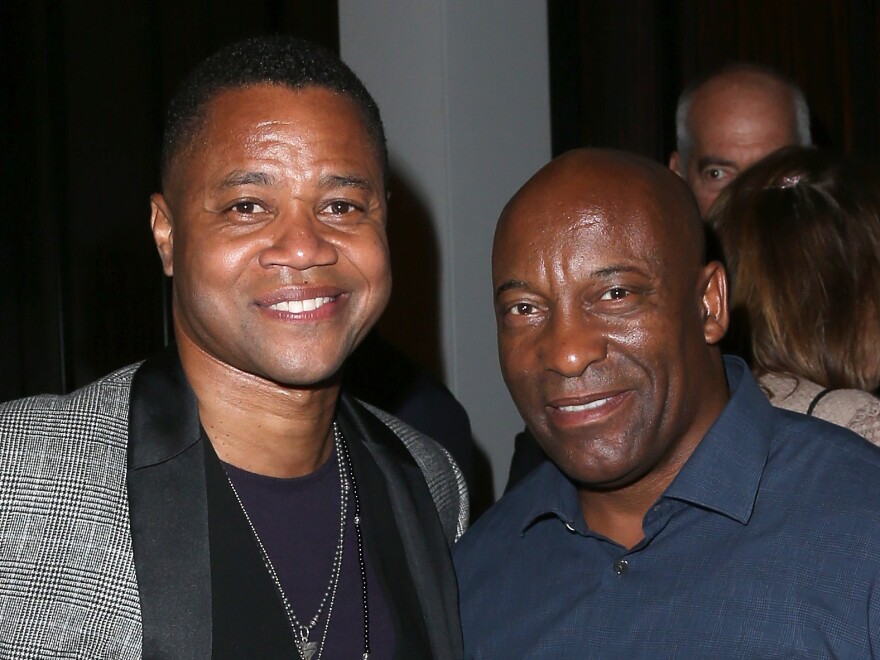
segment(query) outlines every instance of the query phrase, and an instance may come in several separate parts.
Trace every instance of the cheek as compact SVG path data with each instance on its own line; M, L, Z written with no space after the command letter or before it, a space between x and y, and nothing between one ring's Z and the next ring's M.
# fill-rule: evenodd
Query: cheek
M523 413L528 413L527 406L522 405L540 397L537 375L534 350L525 346L509 337L499 336L499 359L503 379L515 403L521 408Z
M497 334L498 357L503 377L506 382L515 380L518 373L522 370L521 361L522 353L517 350L517 343L513 337L499 327Z
M390 257L387 242L384 237L377 237L365 250L363 258L365 265L363 272L367 280L373 289L383 293L386 300L391 288L391 272Z
M213 328L212 332L225 328L229 328L232 321L235 326L234 317L230 313L232 309L225 298L223 298L217 290L211 290L201 286L189 289L185 307L185 314L190 320L194 327L199 326L206 330Z
M719 194L721 190L711 190L705 187L695 187L693 190L701 216L705 217L708 215L710 208Z
M240 278L248 263L253 260L255 251L253 241L192 234L184 234L179 237L175 247L175 275L183 275L192 282L198 282L198 287L211 287L226 286Z
M387 241L383 232L377 230L366 235L357 237L357 241L350 241L338 249L346 255L347 260L363 281L370 297L381 312L390 297L391 285L391 273L389 252Z

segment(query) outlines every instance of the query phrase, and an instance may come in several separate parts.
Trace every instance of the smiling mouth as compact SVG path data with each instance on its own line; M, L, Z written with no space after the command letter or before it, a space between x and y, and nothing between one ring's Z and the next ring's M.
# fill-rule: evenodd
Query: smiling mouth
M269 305L268 308L272 310L293 313L302 313L316 310L333 301L336 297L324 296L314 298L299 300L282 301Z
M634 391L627 389L621 389L591 395L573 396L554 400L547 403L547 410L557 426L564 427L578 427L599 422L608 419L631 399Z
M609 401L613 397L608 397L578 405L570 405L558 406L557 409L567 413L578 412L595 409L600 407Z

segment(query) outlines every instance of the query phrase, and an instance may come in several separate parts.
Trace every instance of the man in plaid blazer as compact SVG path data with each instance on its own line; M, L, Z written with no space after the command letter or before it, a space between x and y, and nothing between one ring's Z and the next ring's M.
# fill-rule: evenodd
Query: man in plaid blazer
M456 658L462 655L450 545L464 530L468 513L462 475L445 450L405 425L340 393L344 362L382 313L391 288L385 229L387 154L378 108L355 75L332 54L306 42L276 36L242 42L213 55L194 72L173 100L166 125L161 192L152 197L152 230L166 275L173 276L175 347L140 364L127 367L69 395L36 397L0 405L0 656L22 658L395 657Z

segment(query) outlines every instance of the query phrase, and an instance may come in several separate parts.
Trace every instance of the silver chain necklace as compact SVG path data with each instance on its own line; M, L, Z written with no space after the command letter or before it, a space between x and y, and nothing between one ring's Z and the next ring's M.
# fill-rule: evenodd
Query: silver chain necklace
M354 521L356 532L359 566L361 579L364 631L364 643L363 660L369 660L369 624L367 586L360 517L360 505L356 481L350 466L350 458L347 446L335 420L333 428L340 487L340 518L339 533L332 566L330 580L316 612L306 625L301 623L294 613L293 608L282 586L277 572L232 480L227 473L227 480L260 549L263 562L281 598L288 621L292 629L299 654L303 660L311 660L317 651L316 660L320 660L324 649L342 568L345 530L348 508L348 495L351 488L355 506ZM320 619L326 604L327 613L320 642L309 640Z

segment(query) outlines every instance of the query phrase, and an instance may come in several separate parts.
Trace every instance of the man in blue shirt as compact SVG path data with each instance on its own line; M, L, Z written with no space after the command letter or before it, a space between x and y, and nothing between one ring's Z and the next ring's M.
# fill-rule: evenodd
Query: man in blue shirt
M880 450L844 429L771 407L741 360L722 357L718 345L728 326L725 272L718 262L706 264L699 213L685 184L667 169L633 155L583 149L557 158L528 181L503 211L494 239L493 276L500 359L505 381L532 434L550 458L478 521L455 549L466 658L567 658L872 657L880 644Z

